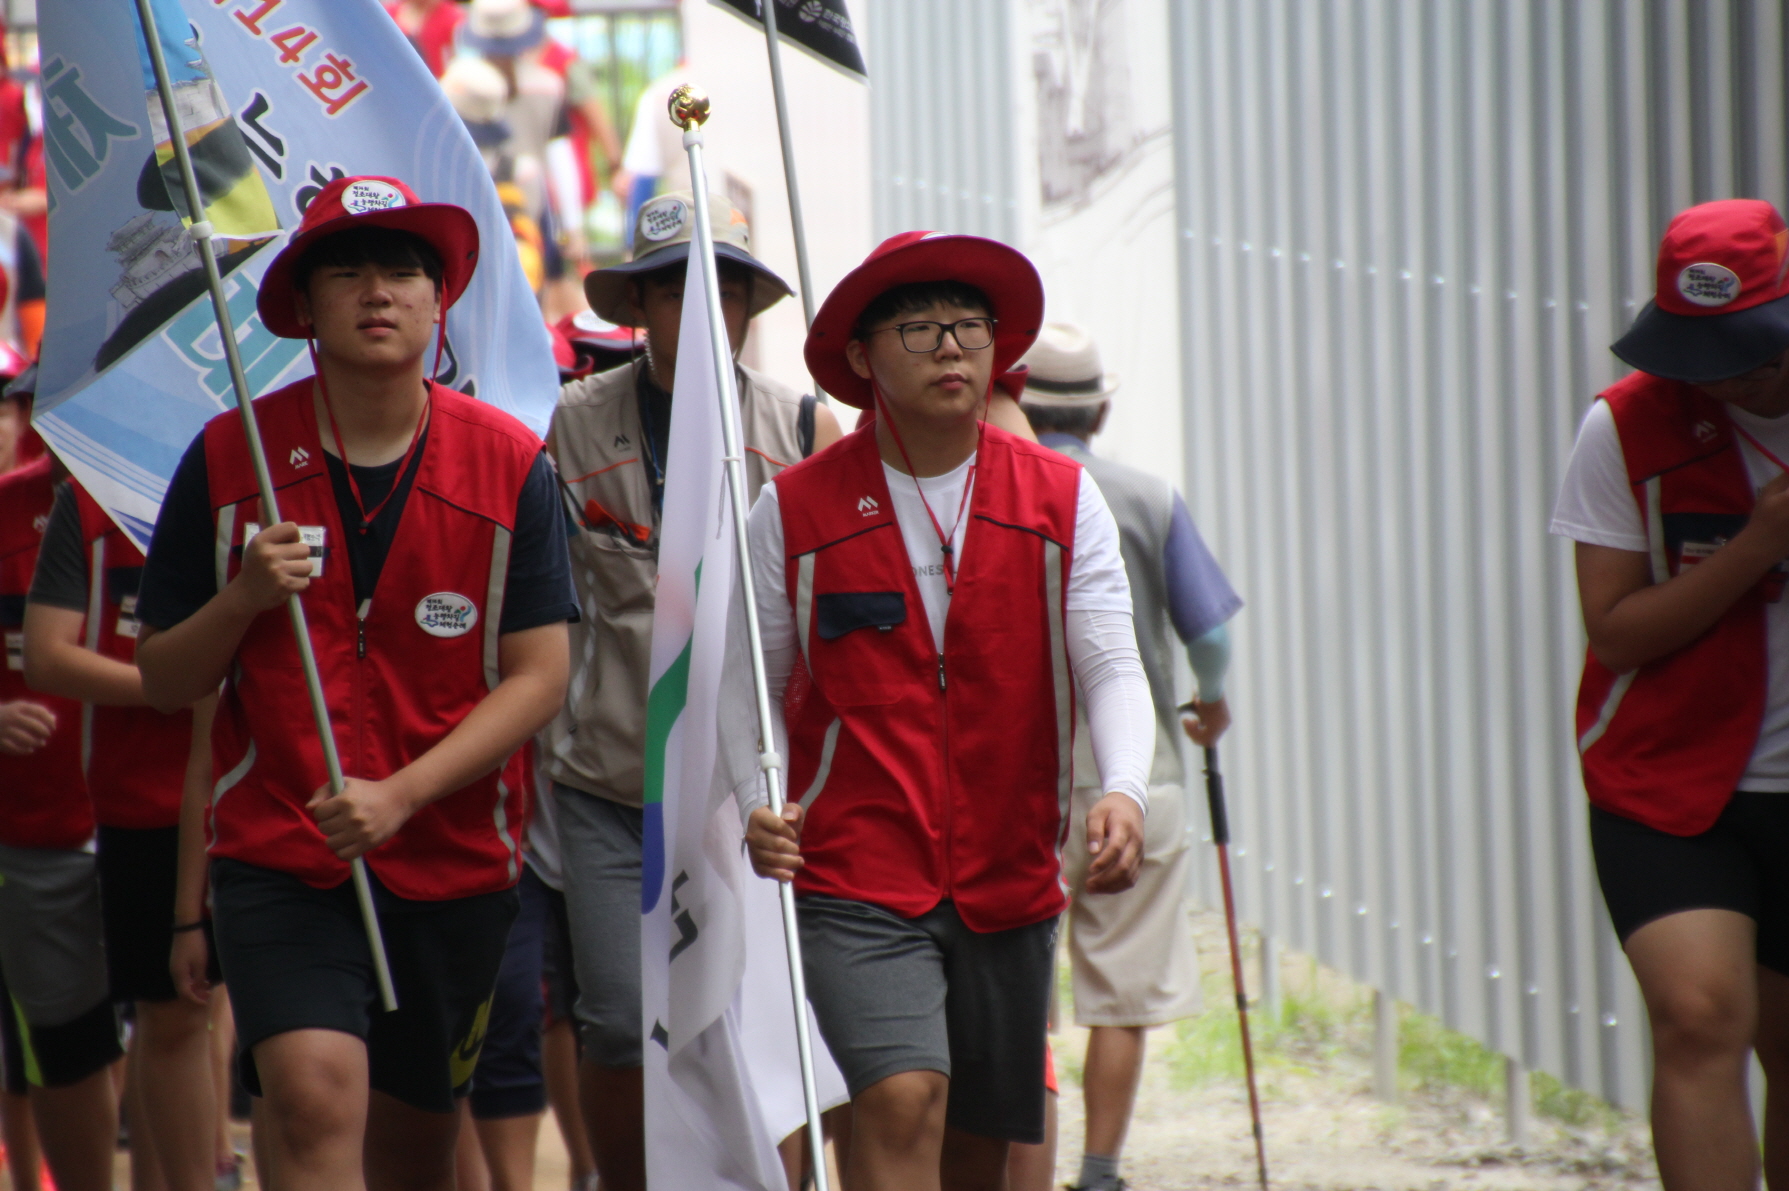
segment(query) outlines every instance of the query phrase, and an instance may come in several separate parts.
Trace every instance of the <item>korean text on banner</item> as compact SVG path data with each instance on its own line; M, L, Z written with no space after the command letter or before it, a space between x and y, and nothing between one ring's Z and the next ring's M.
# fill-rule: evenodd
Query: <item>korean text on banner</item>
M152 0L160 36L209 221L220 237L220 262L245 373L258 396L310 372L305 343L272 336L255 314L256 288L267 266L310 200L335 177L364 174L401 177L424 199L466 206L478 221L483 249L473 283L450 313L441 381L496 405L544 433L558 389L549 340L516 254L512 234L478 151L435 81L377 0ZM36 419L40 432L120 525L144 544L180 455L209 418L233 405L230 377L196 249L184 229L191 220L132 0L88 0L39 6L52 260Z

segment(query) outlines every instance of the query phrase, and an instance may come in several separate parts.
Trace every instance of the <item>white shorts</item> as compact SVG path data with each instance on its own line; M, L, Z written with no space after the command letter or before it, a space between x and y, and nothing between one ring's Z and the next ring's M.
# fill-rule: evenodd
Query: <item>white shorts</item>
M1081 890L1090 860L1086 848L1086 815L1103 793L1087 787L1073 791L1070 832L1063 851L1063 872L1072 900L1066 922L1077 1026L1157 1026L1196 1015L1202 1010L1199 963L1186 895L1190 862L1183 791L1177 784L1150 788L1150 811L1146 821L1144 857L1136 885L1117 894L1086 894Z

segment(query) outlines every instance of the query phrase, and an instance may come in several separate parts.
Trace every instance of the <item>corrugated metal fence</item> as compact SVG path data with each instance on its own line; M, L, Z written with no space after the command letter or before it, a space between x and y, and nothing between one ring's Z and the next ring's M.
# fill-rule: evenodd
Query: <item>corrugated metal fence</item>
M1644 1015L1595 886L1570 724L1582 648L1569 546L1546 535L1548 513L1580 416L1617 369L1606 347L1650 295L1653 247L1671 213L1697 200L1751 194L1785 205L1785 4L1754 0L1472 0L1131 0L1130 20L1161 19L1172 46L1188 495L1198 519L1250 606L1237 623L1236 730L1227 745L1243 915L1268 933L1518 1059L1630 1107L1645 1101ZM1013 140L998 117L1013 77L1015 1L879 0L868 5L878 230L917 225L1013 237Z
M1645 1102L1645 1025L1632 980L1608 927L1594 877L1570 723L1582 647L1569 545L1546 536L1548 513L1578 423L1592 396L1618 374L1606 347L1651 294L1653 248L1671 213L1692 202L1743 194L1785 201L1784 10L1779 2L1460 3L1455 0L1172 0L1188 488L1197 516L1252 606L1239 626L1238 727L1231 750L1244 912L1266 930L1533 1067L1632 1107Z

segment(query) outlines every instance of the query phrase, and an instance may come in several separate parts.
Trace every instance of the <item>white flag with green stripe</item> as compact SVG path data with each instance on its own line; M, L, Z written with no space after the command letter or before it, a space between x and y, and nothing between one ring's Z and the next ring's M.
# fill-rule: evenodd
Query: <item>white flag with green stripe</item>
M669 437L650 668L645 766L642 967L647 1163L652 1187L783 1190L787 1185L775 1144L803 1120L794 1020L774 888L755 877L742 853L740 820L725 781L716 779L718 701L726 652L729 602L737 598L738 574L720 411L700 252L690 253Z

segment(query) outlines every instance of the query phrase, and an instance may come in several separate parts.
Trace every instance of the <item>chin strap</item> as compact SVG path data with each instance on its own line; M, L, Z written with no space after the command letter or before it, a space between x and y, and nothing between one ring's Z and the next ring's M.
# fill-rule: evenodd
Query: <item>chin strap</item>
M983 400L980 415L977 420L976 462L970 466L953 526L947 534L927 499L884 395L872 374L870 382L879 417L887 427L896 444L910 478L939 540L948 596L953 595L956 573L954 558L954 539L964 517L972 491L985 433L987 408L991 400L992 382Z

